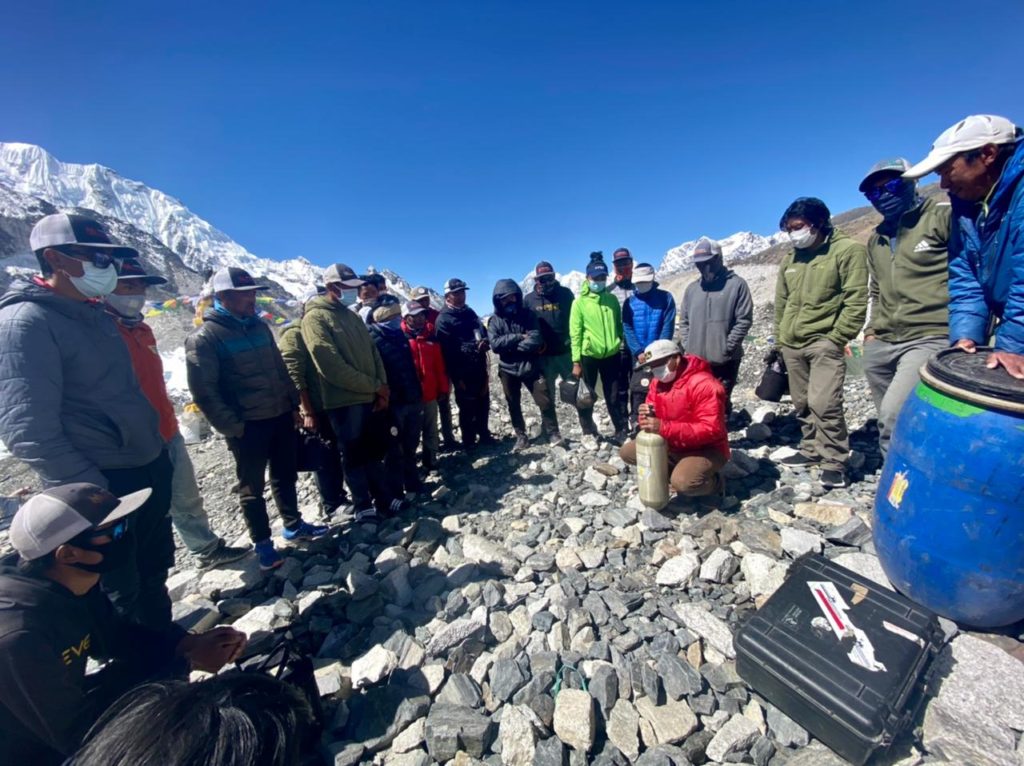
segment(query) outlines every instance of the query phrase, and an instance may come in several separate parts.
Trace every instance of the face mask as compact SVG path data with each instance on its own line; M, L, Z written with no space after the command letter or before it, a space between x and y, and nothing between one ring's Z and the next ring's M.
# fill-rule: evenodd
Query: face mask
M383 322L379 322L380 325L385 328L396 331L401 331L401 324L402 320L400 316L396 316Z
M588 281L590 291L596 293L602 293L605 289L605 282L595 281Z
M99 298L109 295L116 288L118 277L116 269L111 265L100 268L87 261L82 263L83 267L83 276L77 277L68 275L70 281L79 293L89 298Z
M652 373L657 380L664 383L672 382L676 377L678 373L678 369L669 369L668 363L659 367L652 369Z
M118 295L113 293L105 297L106 304L122 317L129 318L135 318L140 314L145 304L146 299L145 295Z
M517 306L515 302L509 304L501 304L499 308L500 313L507 316L515 315Z
M916 195L915 184L904 182L899 190L894 193L884 189L876 199L871 201L873 206L886 220L896 219L913 206Z
M539 292L544 295L550 295L554 289L555 285L554 281L549 282L538 282L539 288Z
M343 289L338 296L340 304L347 307L354 305L358 300L358 290L352 289Z
M78 562L71 566L93 573L104 574L125 566L131 564L134 558L135 548L132 544L130 533L127 532L118 539L99 545L84 542L73 544L79 548L100 553L103 557L100 562L93 564Z
M643 294L648 292L653 289L653 282L644 282L635 284L635 288L637 292Z
M791 243L796 249L805 249L809 247L814 240L816 235L813 232L811 226L806 226L798 230L788 232L788 236Z

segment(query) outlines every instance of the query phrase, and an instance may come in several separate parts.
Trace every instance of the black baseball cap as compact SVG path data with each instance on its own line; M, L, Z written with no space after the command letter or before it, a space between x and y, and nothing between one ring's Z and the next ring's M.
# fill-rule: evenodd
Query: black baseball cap
M621 247L623 248L619 248L614 252L612 262L614 263L623 260L633 260L630 252L627 248Z
M239 291L270 290L268 285L258 285L250 274L246 270L235 267L226 267L217 271L211 279L210 284L211 291L216 294L222 292Z
M146 273L141 263L136 260L131 259L120 261L116 266L119 281L124 280L140 281L147 285L158 285L165 284L169 281L162 276Z
M36 254L48 248L58 248L69 245L100 250L109 253L112 257L122 259L136 259L140 256L137 249L115 244L98 221L81 215L65 213L55 213L44 217L37 222L30 233L30 247Z

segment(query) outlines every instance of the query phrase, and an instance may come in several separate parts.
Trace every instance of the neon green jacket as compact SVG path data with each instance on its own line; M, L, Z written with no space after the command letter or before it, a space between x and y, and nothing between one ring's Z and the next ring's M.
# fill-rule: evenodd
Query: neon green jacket
M572 304L569 323L569 330L572 360L576 364L583 356L601 359L607 358L619 352L623 338L623 331L620 306L617 299L608 292L596 293L591 291L588 284L584 282L579 297Z

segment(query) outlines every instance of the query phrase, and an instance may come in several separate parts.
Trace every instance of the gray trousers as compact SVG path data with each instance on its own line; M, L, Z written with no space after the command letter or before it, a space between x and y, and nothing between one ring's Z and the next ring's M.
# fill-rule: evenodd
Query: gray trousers
M864 346L864 371L878 414L880 448L884 458L887 453L896 419L905 401L917 385L921 366L935 353L950 346L948 337L929 337L901 342L892 342L876 339L867 342Z
M821 459L822 469L842 471L849 452L849 439L844 410L843 391L846 369L843 349L827 338L819 338L803 348L797 349L782 347L782 353L788 372L791 399L802 430L801 452L809 457Z

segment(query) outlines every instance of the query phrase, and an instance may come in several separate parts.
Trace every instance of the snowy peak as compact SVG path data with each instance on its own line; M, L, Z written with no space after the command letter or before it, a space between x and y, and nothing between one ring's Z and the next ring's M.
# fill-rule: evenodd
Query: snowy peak
M769 248L780 241L783 235L781 233L766 237L750 232L738 232L718 241L723 251L723 257L726 263L745 260ZM687 271L693 268L693 252L700 237L668 250L657 272L659 278Z
M38 146L20 143L0 143L0 183L22 194L38 198L59 208L85 208L116 219L131 223L154 237L179 256L186 265L197 271L225 266L237 266L278 283L291 294L298 296L314 283L321 270L304 258L276 261L255 256L211 224L189 210L177 199L98 164L63 163Z
M575 295L579 295L580 288L586 280L586 275L578 270L574 270L563 274L561 273L556 273L556 278L562 286L566 287ZM532 291L534 287L534 272L531 270L523 279L520 283L521 288L525 295Z

